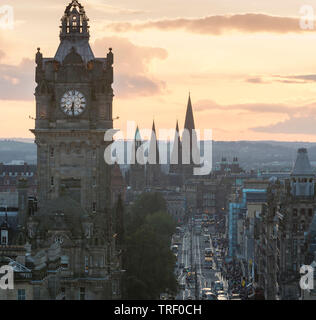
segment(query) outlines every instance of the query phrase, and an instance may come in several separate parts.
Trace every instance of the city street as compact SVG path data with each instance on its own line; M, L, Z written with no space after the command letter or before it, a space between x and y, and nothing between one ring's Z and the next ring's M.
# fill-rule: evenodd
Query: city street
M221 281L225 292L227 292L227 283L224 283L221 278L221 274L217 267L215 258L211 260L211 268L205 264L205 248L211 248L213 253L215 249L213 246L211 236L207 242L205 240L205 233L201 232L201 234L194 232L194 227L190 228L186 225L182 238L181 245L179 245L178 256L178 266L177 270L178 281L181 290L176 298L178 300L198 300L202 299L202 292L203 288L213 288L215 281ZM196 272L196 277L193 275L190 282L187 279L190 272Z

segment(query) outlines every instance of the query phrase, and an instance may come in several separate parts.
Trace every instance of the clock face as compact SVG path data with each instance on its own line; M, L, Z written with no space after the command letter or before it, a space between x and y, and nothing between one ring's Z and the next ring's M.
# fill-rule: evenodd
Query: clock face
M65 93L61 99L61 108L64 113L69 116L78 116L83 113L86 107L86 100L84 95L80 92L76 90L70 90Z

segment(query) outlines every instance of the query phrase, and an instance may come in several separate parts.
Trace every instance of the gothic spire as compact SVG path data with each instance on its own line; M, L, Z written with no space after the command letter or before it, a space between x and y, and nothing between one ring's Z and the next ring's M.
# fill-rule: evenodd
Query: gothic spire
M190 94L189 93L189 97L187 107L186 113L185 122L184 128L190 130L190 131L194 129L195 129L194 119L193 115L193 111L192 106Z
M138 162L137 159L137 152L138 148L142 145L142 141L138 125L135 132L134 140L132 146L132 154L131 163L133 164L144 164L144 160L142 156L141 158L141 163Z
M159 151L157 138L155 126L155 122L153 121L151 137L149 148L148 160L149 164L159 164Z
M182 163L182 157L181 144L180 137L178 120L177 119L176 126L174 141L171 157L171 164L173 164L178 165Z

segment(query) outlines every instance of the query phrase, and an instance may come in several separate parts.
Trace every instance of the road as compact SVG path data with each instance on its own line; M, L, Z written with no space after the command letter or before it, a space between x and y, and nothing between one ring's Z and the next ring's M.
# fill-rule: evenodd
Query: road
M224 291L227 291L227 283L224 282L221 277L221 273L217 269L215 257L212 261L212 269L205 267L205 257L204 252L205 248L211 248L213 252L214 250L211 236L209 242L205 242L203 231L199 234L195 233L193 227L192 231L188 226L186 226L183 233L181 244L178 251L178 267L176 271L181 290L175 299L180 300L186 300L190 299L194 300L198 300L202 299L202 288L211 288L213 283L218 280L219 280L223 283ZM196 271L197 277L191 282L186 281L187 272L185 271L187 268L191 271ZM184 269L180 267L184 265Z

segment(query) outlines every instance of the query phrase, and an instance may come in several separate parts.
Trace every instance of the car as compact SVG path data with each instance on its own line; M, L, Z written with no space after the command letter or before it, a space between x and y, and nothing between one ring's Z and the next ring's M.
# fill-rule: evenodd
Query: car
M227 300L229 299L225 296L227 295L218 295L217 298L217 300Z
M211 292L207 292L202 295L202 300L217 300L217 298L216 294L215 294Z
M192 300L194 299L190 296L189 295L186 299L185 297L185 300Z
M215 291L219 291L223 290L223 284L219 281L215 281L214 285L214 289Z
M217 295L225 295L225 292L222 290L218 290L217 293Z

